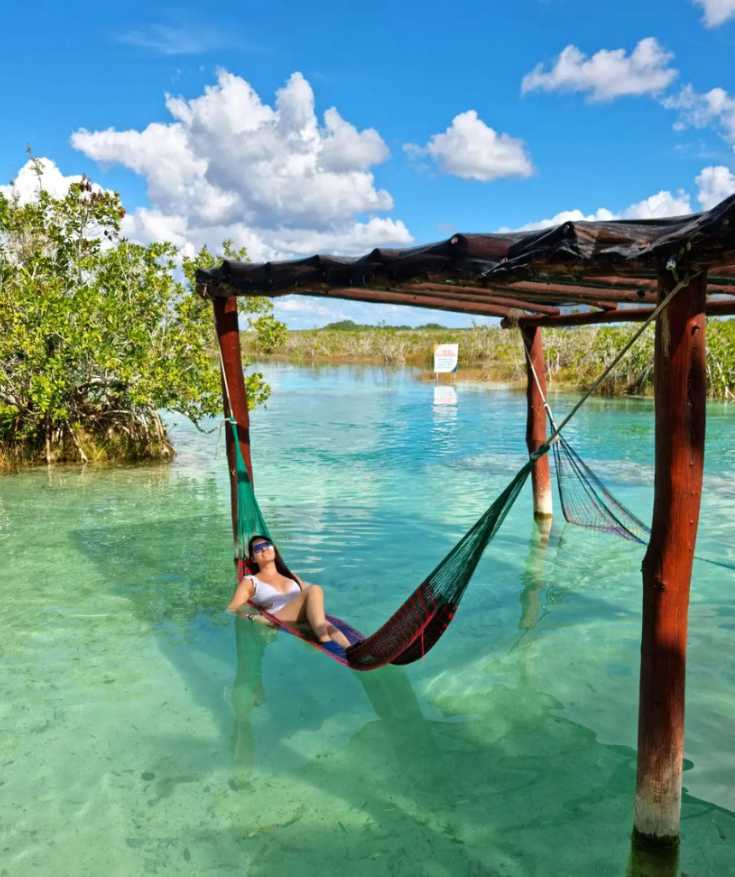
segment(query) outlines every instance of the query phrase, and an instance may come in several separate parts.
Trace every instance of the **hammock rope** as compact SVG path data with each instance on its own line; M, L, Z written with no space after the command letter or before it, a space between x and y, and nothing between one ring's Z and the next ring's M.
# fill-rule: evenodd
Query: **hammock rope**
M618 353L572 408L559 425L554 427L548 442L550 444L556 441L561 432L585 402L602 384L627 354L650 324L668 305L682 289L703 273L701 270L688 275L677 282L651 313L647 315L640 327ZM676 262L672 258L667 265L667 269L671 271L676 278ZM538 379L536 375L536 381L538 386Z
M652 530L621 502L617 499L560 432L531 357L525 339L521 337L525 356L552 430L555 435L552 447L557 480L557 488L563 516L568 523L590 529L611 533L643 545L647 544ZM695 559L728 569L735 569L732 564L695 555ZM615 365L621 361L622 355L615 358ZM635 334L635 341L642 334L642 330ZM631 348L630 342L624 352Z
M526 482L535 462L562 440L561 432L581 406L612 371L649 324L691 280L688 276L677 283L652 313L648 315L641 328L587 391L558 426L553 425L551 437L532 454L497 498L388 620L373 635L354 641L360 635L340 619L330 617L331 621L341 627L353 644L341 655L322 648L324 653L355 670L367 671L391 664L409 664L422 658L437 642L449 625L486 547L498 531ZM248 539L256 533L269 537L269 531L259 507L239 444L238 425L233 417L229 390L220 349L220 363L224 387L229 410L227 420L232 430L235 452L237 496L236 549L239 575L246 571ZM307 638L299 629L267 614L268 620L291 633ZM666 267L676 275L676 265L672 260ZM316 648L322 645L311 641Z
M526 360L544 408L555 439L552 446L560 504L564 518L569 523L590 529L613 533L627 539L644 544L650 534L650 529L618 500L590 468L561 433L545 394L525 340L521 335ZM613 368L623 359L619 354L614 360ZM629 343L624 349L623 355L633 346ZM634 336L636 341L646 326Z

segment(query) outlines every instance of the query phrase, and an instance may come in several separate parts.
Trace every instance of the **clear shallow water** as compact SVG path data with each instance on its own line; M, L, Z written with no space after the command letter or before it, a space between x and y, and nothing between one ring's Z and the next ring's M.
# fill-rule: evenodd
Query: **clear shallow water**
M548 546L535 536L527 490L484 557L455 622L431 655L420 664L368 674L350 673L293 638L268 634L221 611L231 592L229 505L222 434L201 435L178 421L172 430L180 453L174 465L110 470L38 470L0 480L0 875L279 874L514 875L622 875L626 873L634 781L642 549L632 544L555 523ZM460 385L457 408L432 406L432 389L406 373L344 368L315 370L281 366L266 369L275 393L267 410L254 414L253 445L258 496L294 569L328 588L328 607L367 632L381 624L506 483L523 459L525 399L517 394ZM699 563L696 567L690 622L686 769L681 871L691 876L735 874L735 605L732 573ZM650 517L653 422L650 402L591 400L567 433L587 461L644 520ZM699 554L734 561L735 410L711 406Z

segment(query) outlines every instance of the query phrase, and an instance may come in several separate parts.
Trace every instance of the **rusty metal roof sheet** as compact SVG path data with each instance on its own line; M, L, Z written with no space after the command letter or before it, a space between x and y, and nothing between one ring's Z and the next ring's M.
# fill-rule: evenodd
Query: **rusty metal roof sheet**
M640 280L639 296L642 301L647 284L673 260L682 269L735 265L735 194L705 213L663 219L567 222L537 231L490 234L456 234L444 241L403 249L376 248L362 257L350 259L320 254L296 260L255 264L225 260L218 268L197 272L198 289L206 296L307 294L422 305L421 295L444 300L444 309L480 312L469 306L471 292L499 296L509 295L555 306L579 307L582 286L599 293L599 309L611 307L605 291L619 290ZM724 269L723 292L735 292L732 269ZM434 287L433 291L422 290L421 281Z

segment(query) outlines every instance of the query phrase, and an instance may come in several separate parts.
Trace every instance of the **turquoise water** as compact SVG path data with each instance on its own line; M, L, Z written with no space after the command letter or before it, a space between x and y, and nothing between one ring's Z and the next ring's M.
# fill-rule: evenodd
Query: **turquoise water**
M527 489L490 547L452 627L423 663L363 675L346 670L295 639L265 631L222 612L231 592L229 504L221 429L205 436L178 420L171 426L179 454L174 465L114 469L45 468L0 480L0 621L0 875L196 874L285 875L625 875L628 864L635 770L641 547L555 522L548 545L535 534ZM267 367L273 400L253 417L253 450L259 499L294 570L326 587L328 608L368 632L379 626L496 495L523 461L525 398L510 392L460 384L457 406L433 406L433 388L408 373L372 369ZM688 876L735 874L735 605L733 572L697 563L690 620L686 767L680 868ZM653 422L650 402L590 400L568 431L568 438L622 499L644 519L650 518ZM710 406L699 554L735 562L735 409ZM563 413L572 400L560 396L553 403Z

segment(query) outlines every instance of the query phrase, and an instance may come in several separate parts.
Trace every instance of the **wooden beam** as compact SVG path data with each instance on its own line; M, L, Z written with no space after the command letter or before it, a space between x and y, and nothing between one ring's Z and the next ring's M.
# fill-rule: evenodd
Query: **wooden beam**
M241 452L244 459L251 482L253 478L250 445L248 400L244 379L239 332L237 299L233 296L228 298L213 298L214 318L221 355L224 375L222 383L224 416L232 416L236 422L236 431ZM233 536L237 541L237 506L238 486L234 440L230 427L225 430L228 464L230 479L231 513Z
M454 286L449 284L429 283L410 283L399 286L390 291L424 292L440 292L452 299L483 302L484 301L512 308L520 308L529 312L550 315L560 315L560 309L555 306L534 301L527 301L520 297L504 297L495 295L492 289L482 287Z
M547 435L546 424L547 420L544 402L547 393L546 382L546 370L542 334L542 330L537 326L521 326L521 333L526 350L527 400L526 444L530 455L545 443ZM545 454L534 462L532 472L533 508L535 521L543 521L552 518L552 494L549 464L549 454Z
M544 294L536 292L527 292L519 293L513 290L503 289L504 294L511 296L516 294L521 295L528 300L551 303L558 308L580 306L593 307L602 310L614 310L622 303L614 298L607 298L605 290L600 290L598 295L594 298L573 293L566 293L562 296L554 293Z
M431 296L419 293L398 292L360 288L342 288L302 291L297 294L323 298L332 298L411 306L423 308L496 317L513 317L513 309L503 306L438 296Z
M607 303L624 302L636 303L649 302L654 303L656 299L655 293L647 293L639 294L633 291L610 290L603 286L594 286L526 281L517 281L506 283L494 282L480 286L455 285L450 283L426 282L411 284L411 288L440 291L465 292L493 291L506 295L536 296L545 301L559 300L586 303L603 300Z
M655 294L643 291L614 289L604 286L587 285L583 283L575 284L548 283L542 282L521 281L506 285L497 285L497 288L508 289L529 292L537 291L543 294L552 293L560 299L564 299L568 296L572 296L577 299L593 301L599 299L615 302L643 303L648 301L655 302Z
M690 583L700 506L704 456L706 384L705 347L705 275L701 275L680 291L657 319L655 345L655 389L656 445L654 506L651 536L643 564L643 606L638 737L638 765L635 810L635 835L649 843L666 846L677 842L679 835L684 734L684 708L687 625ZM671 288L672 280L668 275L660 280L659 295L662 299Z
M626 308L602 313L598 312L589 312L573 314L562 314L557 317L524 317L520 320L512 319L503 319L500 324L504 328L513 328L517 322L530 325L562 327L611 323L642 322L653 312L654 308ZM735 316L735 298L726 300L706 301L705 310L707 316Z
M602 312L563 313L558 317L524 317L520 322L525 325L552 326L560 327L627 322L642 322L653 312L654 308L627 308L611 310ZM502 328L512 328L516 320L504 319L501 323Z
M628 289L628 288L646 290L652 290L655 294L658 284L658 280L654 277L643 277L621 276L602 275L598 276L586 276L582 278L580 282L586 284L608 287Z
M558 310L560 305L584 305L597 307L604 310L618 307L618 300L606 298L604 291L600 290L594 299L588 296L578 296L572 292L564 292L563 296L558 296L542 290L540 286L531 290L521 290L509 287L499 286L478 287L460 286L446 283L426 283L408 284L399 288L414 289L422 288L438 292L450 292L455 296L455 289L463 294L467 292L482 292L493 297L497 301L501 301L500 294L515 306L525 307L526 303L542 305Z
M708 294L716 293L719 291L726 293L732 293L735 286L735 276L708 276Z
M600 276L596 277L584 277L580 282L592 284L599 282L606 288L610 286L615 287L630 287L656 291L658 282L655 278L639 278L631 277ZM707 294L717 294L719 287L735 287L735 268L720 269L719 276L715 276L710 270L707 282ZM723 292L727 293L729 289L725 288Z

